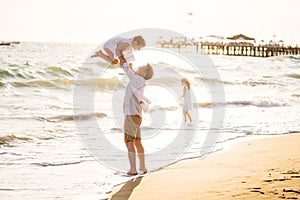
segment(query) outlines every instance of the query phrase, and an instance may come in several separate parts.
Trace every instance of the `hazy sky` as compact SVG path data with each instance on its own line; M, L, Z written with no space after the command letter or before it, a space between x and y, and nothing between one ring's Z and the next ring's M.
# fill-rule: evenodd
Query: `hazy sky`
M300 28L299 24L300 14L300 0L146 0L148 1L140 0L71 0L0 0L0 5L1 9L0 16L0 40L39 41L80 42L93 42L100 43L109 38L117 34L134 29L143 28L163 28L173 30L189 36L204 36L212 34L216 34L226 36L242 33L252 37L269 40L276 34L276 39L282 39L300 43ZM187 15L191 11L194 15Z

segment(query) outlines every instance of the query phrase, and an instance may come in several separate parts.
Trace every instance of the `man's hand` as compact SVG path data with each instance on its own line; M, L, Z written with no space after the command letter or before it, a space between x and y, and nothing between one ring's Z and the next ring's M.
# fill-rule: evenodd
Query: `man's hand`
M124 64L124 63L128 62L127 61L123 55L119 56L120 63L119 64L122 69Z
M129 44L121 42L120 41L117 45L116 51L115 52L118 57L122 56L122 51L127 49L129 46Z

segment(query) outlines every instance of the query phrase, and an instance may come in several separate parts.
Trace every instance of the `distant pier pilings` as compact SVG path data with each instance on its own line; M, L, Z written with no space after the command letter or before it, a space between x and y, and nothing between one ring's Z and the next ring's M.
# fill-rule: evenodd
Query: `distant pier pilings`
M159 44L161 48L178 48L180 52L180 50L185 48L189 46L194 47L196 52L200 52L204 54L226 55L231 56L242 56L265 57L278 56L287 55L300 55L300 48L298 47L285 46L273 45L262 45L254 46L254 45L234 43L235 44L225 44L205 42L193 43L176 43L164 42L160 42Z

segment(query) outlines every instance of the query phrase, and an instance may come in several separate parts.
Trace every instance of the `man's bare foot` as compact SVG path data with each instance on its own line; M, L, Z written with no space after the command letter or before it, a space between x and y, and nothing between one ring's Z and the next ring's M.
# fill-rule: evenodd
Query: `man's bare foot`
M102 57L103 53L101 50L95 53L95 54L91 56L91 58L96 57Z
M147 169L145 168L143 169L139 169L139 174L141 174L142 175L147 173Z
M138 174L137 172L133 172L129 171L128 173L127 171L127 175L132 176L134 176Z

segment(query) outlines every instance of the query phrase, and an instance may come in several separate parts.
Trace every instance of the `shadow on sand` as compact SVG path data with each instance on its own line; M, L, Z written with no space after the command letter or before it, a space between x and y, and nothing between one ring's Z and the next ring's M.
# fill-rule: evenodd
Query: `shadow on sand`
M129 181L116 193L111 197L111 200L128 200L128 199L133 191L135 187L137 187L140 183L143 177L140 177Z

